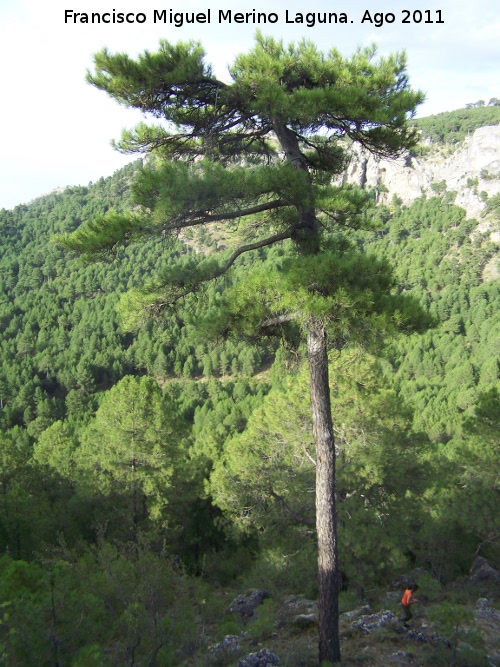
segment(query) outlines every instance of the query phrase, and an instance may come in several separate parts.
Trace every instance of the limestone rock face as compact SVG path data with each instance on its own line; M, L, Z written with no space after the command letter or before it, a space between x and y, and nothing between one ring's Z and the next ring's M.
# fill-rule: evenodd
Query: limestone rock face
M480 196L480 192L486 192L490 197L500 192L500 125L480 127L471 135L452 153L447 147L435 147L428 156L415 158L408 156L393 160L380 159L368 154L359 144L352 147L352 159L342 180L346 182L374 188L379 191L378 203L389 203L395 193L406 204L410 204L413 200L425 193L433 195L432 184L446 181L446 190L458 192L455 203L466 210L468 217L479 217L485 205Z

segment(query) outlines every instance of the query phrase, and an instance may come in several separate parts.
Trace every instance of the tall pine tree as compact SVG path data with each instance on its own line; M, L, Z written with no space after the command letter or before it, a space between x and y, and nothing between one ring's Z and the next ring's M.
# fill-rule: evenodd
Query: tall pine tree
M281 286L296 293L277 290L270 285L255 297L263 329L296 321L307 342L314 437L316 445L316 510L319 576L319 661L340 662L337 597L339 585L335 497L335 452L328 379L328 344L342 346L349 333L349 326L368 317L381 336L394 325L407 325L399 300L391 299L392 279L386 266L359 257L351 250L326 244L324 231L361 224L367 196L360 191L332 185L332 178L342 172L346 164L345 146L353 140L375 155L393 157L416 144L416 135L407 122L424 96L410 89L403 53L376 60L374 48L362 49L347 59L334 49L325 54L306 41L290 46L258 34L255 47L247 54L238 56L230 70L231 80L228 84L215 77L199 44L161 42L157 53L146 52L134 60L125 54L112 55L105 49L95 55L95 71L88 74L88 81L123 104L158 119L157 124L144 124L124 133L115 146L123 152L152 154L134 186L136 200L143 212L132 215L109 214L80 229L61 242L68 248L96 256L107 253L117 245L149 238L175 236L187 228L218 222L237 225L244 239L225 256L214 256L204 261L188 262L166 273L144 292L128 294L128 306L144 315L156 313L199 288L201 284L227 273L242 254L291 239L296 253L284 271L289 273Z

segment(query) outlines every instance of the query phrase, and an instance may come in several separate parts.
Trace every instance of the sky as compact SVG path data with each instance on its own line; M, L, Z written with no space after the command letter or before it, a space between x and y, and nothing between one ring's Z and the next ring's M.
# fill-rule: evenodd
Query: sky
M0 208L8 209L56 189L72 185L86 185L112 173L132 159L113 150L109 141L119 137L123 128L132 127L143 119L139 113L122 107L85 81L85 73L93 65L92 54L106 46L111 52L125 52L131 55L155 50L161 38L173 42L193 39L201 42L217 76L228 81L228 67L236 55L251 49L257 29L288 42L307 38L326 51L335 46L346 57L360 47L376 43L380 56L406 49L411 87L425 91L427 98L417 113L420 117L462 107L469 103L500 96L500 11L497 0L338 0L256 0L252 3L245 0L176 0L163 4L156 0L73 0L52 0L46 3L39 0L0 0L0 126L3 130L0 145ZM219 10L235 12L264 12L278 17L274 24L219 22ZM76 14L125 12L144 22L98 24L74 22ZM211 9L211 22L176 26L168 22L154 22L154 13L206 13ZM324 11L347 15L348 23L306 25L306 13L323 16ZM65 10L73 12L65 22ZM305 21L299 24L297 13ZM401 22L407 16L411 23Z

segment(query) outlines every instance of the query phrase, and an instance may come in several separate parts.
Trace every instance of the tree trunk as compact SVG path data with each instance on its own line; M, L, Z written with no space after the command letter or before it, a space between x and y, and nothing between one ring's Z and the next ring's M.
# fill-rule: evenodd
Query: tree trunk
M303 172L308 185L308 197L301 205L296 207L300 222L300 228L293 233L291 237L293 241L297 244L299 251L303 254L316 254L320 250L318 227L311 175L303 154L300 148L297 136L294 132L287 127L279 117L273 118L273 129L288 160L291 166L296 169Z
M337 550L337 524L335 500L335 452L328 375L327 336L323 325L313 318L309 324L307 341L310 376L310 391L312 408L313 430L316 447L316 520L318 547L318 582L319 588L318 611L319 639L319 663L340 663L338 596L340 588L340 575ZM300 230L291 237L303 255L316 254L321 249L311 176L304 156L300 149L298 137L279 117L274 117L273 127L282 149L293 167L304 172L309 188L309 196L297 210L301 226Z
M340 588L337 543L337 523L335 499L335 451L328 376L327 338L324 327L316 320L310 323L307 339L308 357L310 373L310 391L312 408L313 430L316 447L316 520L318 547L318 584L319 588L318 609L319 641L319 663L340 663L340 654L338 596Z

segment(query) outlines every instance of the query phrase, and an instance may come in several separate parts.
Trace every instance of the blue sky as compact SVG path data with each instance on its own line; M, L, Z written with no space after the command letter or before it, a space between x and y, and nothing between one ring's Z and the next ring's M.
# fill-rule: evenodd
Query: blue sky
M201 41L218 76L227 78L227 68L236 54L250 49L257 26L252 24L218 25L217 10L276 12L280 20L274 25L260 26L263 32L292 42L306 36L325 51L334 46L347 56L361 45L377 43L380 55L405 48L412 87L424 90L428 99L419 112L420 116L458 108L476 100L500 96L500 11L496 0L408 0L402 3L391 0L307 1L287 0L249 1L176 0L164 5L157 0L102 0L98 2L58 0L45 3L34 0L0 0L0 119L3 132L0 151L0 207L9 208L60 187L87 183L112 173L130 159L116 153L110 146L110 140L119 136L122 128L132 126L141 119L138 114L120 107L103 93L84 83L85 70L92 67L92 54L103 47L132 54L155 49L161 37L173 41L195 39ZM147 18L146 23L86 25L64 22L64 9L80 12L143 12ZM212 9L212 23L177 27L153 23L153 11L204 12ZM293 18L297 12L345 12L352 24L308 26L284 23L286 9ZM405 10L426 12L434 21L440 12L445 24L400 23ZM396 22L378 27L361 20L366 10L372 14L394 12Z

